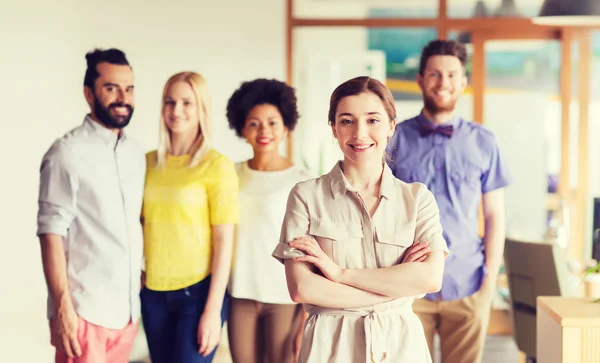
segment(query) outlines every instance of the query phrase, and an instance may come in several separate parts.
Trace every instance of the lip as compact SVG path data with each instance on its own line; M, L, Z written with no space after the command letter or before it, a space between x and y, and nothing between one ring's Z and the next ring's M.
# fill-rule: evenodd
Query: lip
M355 152L364 152L373 148L375 144L373 143L369 144L348 144L351 149Z
M270 144L273 140L274 139L268 138L263 138L265 137L256 139L256 142L260 145L266 145Z
M125 116L129 115L129 109L126 107L114 107L112 108L117 115L121 116Z

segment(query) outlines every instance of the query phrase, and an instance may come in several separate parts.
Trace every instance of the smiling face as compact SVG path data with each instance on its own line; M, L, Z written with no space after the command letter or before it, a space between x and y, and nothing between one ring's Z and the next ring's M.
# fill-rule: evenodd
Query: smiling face
M458 57L448 55L436 55L430 57L422 74L417 75L417 82L421 89L424 101L424 108L433 115L441 113L454 111L458 99L465 89L467 85L467 79L462 65Z
M163 113L163 117L165 124L170 132L174 134L181 134L190 132L196 134L199 132L199 115L198 108L194 91L189 83L180 81L170 85L165 94L164 98Z
M242 130L242 135L253 148L255 154L268 152L277 151L280 143L288 134L288 129L285 125L282 116L277 107L271 104L261 104L254 107L248 112L244 126Z
M94 88L84 87L84 94L91 109L92 116L103 124L108 128L116 130L126 127L129 123L133 114L134 108L134 96L133 73L131 69L128 65L119 65L106 62L102 62L97 65L98 77L94 82Z
M331 125L334 136L338 141L340 148L344 155L344 161L357 164L381 162L385 153L388 138L392 136L395 125L395 120L390 120L382 101L376 94L369 92L364 92L357 95L344 97L339 101L335 114L335 122Z

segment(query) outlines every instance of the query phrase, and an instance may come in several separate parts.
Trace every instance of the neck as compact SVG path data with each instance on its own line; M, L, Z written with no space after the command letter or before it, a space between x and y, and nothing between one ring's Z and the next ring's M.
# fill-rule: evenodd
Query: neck
M111 128L107 127L104 123L99 120L96 115L92 112L90 115L91 119L99 124L103 127L109 130L114 133L119 137L122 135L123 129L115 128Z
M426 118L435 124L440 125L444 124L450 121L454 116L454 109L450 111L445 111L434 113L433 113L428 110L424 108L423 111L422 111Z
M171 133L170 138L170 142L171 146L170 150L170 154L174 156L179 156L189 154L191 148L193 144L196 139L196 134L192 132L187 132L181 134Z
M358 190L364 190L379 186L381 182L383 170L383 162L373 163L367 163L357 164L344 159L342 166L343 173L350 184Z
M292 165L290 161L279 154L275 148L273 151L269 152L255 153L252 159L248 160L248 166L252 169L260 171L275 171L282 170L288 168Z

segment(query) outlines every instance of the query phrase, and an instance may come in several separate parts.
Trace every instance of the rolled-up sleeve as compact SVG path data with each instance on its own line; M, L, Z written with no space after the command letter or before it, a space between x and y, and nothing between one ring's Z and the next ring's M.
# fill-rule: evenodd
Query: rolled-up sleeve
M37 235L48 234L53 234L65 237L76 215L78 179L74 172L70 159L70 151L60 144L56 144L47 152L42 161L40 169L40 182L38 202L37 229Z
M449 254L447 244L443 236L443 229L440 221L439 210L438 206L432 193L431 193L424 184L418 194L418 207L415 237L415 241L427 242L432 251L441 250L445 252L446 256Z
M289 244L293 239L304 236L309 234L309 215L307 203L302 191L301 184L296 184L289 194L286 210L281 230L279 242L272 254L273 257L283 263L284 260L306 255L302 251L292 248Z

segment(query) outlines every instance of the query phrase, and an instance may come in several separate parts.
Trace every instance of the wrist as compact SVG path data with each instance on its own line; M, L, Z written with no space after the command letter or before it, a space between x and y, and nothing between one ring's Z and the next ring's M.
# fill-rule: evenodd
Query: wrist
M208 301L204 308L203 315L218 315L220 316L222 308L222 303L217 304L217 303L212 304Z
M340 271L341 269L339 276L339 280L338 282L342 284L349 285L349 282L352 281L353 270L351 269L341 268Z
M54 310L59 311L59 310L72 309L73 305L70 296L66 293L61 293L63 294L58 294L52 297L52 304L54 308Z

